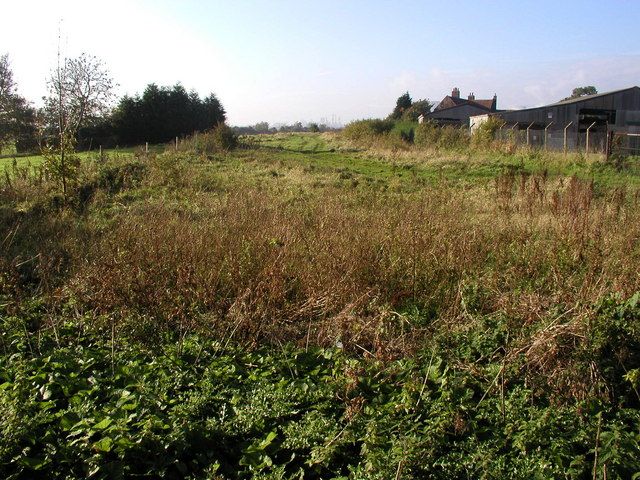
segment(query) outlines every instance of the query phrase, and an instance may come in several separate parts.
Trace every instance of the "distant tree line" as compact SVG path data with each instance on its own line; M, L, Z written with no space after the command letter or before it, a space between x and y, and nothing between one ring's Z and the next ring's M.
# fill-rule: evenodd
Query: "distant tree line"
M305 124L299 121L292 124L280 124L276 126L270 126L268 122L259 122L254 125L246 126L239 126L233 127L234 133L241 135L266 134L273 134L281 132L323 132L339 130L338 128L331 127L325 124L320 124L313 122Z

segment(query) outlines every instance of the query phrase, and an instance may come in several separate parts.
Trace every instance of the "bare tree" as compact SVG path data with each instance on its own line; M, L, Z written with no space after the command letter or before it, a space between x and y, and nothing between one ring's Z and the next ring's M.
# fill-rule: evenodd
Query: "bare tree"
M78 58L68 58L58 62L58 66L52 73L48 83L49 95L46 102L46 107L52 117L56 119L58 134L67 134L75 136L79 129L107 112L113 98L113 81L103 62L97 58L83 53Z
M47 155L49 168L62 180L63 196L67 197L67 183L77 167L77 162L73 162L66 158L68 153L73 153L77 134L80 129L103 115L108 111L112 99L114 83L104 63L96 57L84 53L76 58L66 58L62 61L58 52L58 61L56 69L52 72L48 82L49 97L45 99L46 103L45 109L49 125L53 126L57 137L58 149L54 153L50 147Z

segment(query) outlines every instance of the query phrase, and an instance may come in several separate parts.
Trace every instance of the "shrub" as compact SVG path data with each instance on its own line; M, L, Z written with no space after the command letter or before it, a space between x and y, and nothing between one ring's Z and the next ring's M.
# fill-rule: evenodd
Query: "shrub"
M394 124L390 134L396 136L401 140L408 143L414 143L415 128L417 123L410 121L399 121Z
M414 142L416 146L423 148L436 147L440 136L441 130L435 123L429 121L418 125L415 130L414 138Z
M230 127L225 124L220 124L211 130L203 133L197 132L178 143L178 150L185 152L195 152L201 154L209 154L223 152L227 152L236 148L239 142L238 137L234 131ZM166 149L172 150L176 147L172 145Z
M438 140L438 148L446 150L459 150L468 147L469 145L470 138L465 128L459 128L451 126L446 126L441 128L441 133Z
M418 147L425 148L432 148L444 150L459 150L469 147L470 138L465 128L460 128L452 126L447 126L441 127L432 122L426 122L418 125L415 132L415 143Z
M211 135L213 145L217 151L228 151L233 149L237 147L238 143L238 137L228 125L221 123L208 134Z
M362 120L354 121L345 126L342 134L348 139L357 141L370 140L376 137L390 132L394 126L393 120L369 119Z
M476 148L491 148L495 140L495 135L502 124L502 121L495 117L489 117L487 121L484 122L476 128L471 137L472 146Z

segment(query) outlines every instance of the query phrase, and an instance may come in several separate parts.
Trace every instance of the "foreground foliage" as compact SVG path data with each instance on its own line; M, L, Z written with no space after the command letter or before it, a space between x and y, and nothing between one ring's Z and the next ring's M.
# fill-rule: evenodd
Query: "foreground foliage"
M640 471L640 416L632 384L617 374L618 404L595 397L564 405L553 404L548 395L527 385L518 362L504 363L502 325L486 318L495 331L474 331L435 341L412 359L353 358L338 349L261 348L251 351L229 347L199 336L189 336L180 344L166 340L150 351L121 337L108 337L67 322L53 328L34 330L42 319L41 305L35 303L18 317L3 315L0 372L0 474L5 478L243 478L379 478L589 478L593 469L609 478L628 478ZM602 307L600 320L609 329L618 329L639 315L638 296L627 302L614 302ZM594 338L598 348L619 347L622 340L606 333L606 338Z

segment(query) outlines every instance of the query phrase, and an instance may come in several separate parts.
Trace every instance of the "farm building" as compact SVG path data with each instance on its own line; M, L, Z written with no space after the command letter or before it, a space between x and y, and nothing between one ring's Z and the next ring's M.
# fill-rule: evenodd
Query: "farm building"
M550 148L585 149L589 139L589 150L604 151L608 133L624 135L626 143L637 143L640 132L640 87L635 86L629 88L570 99L544 106L520 110L498 112L491 115L502 119L505 123L505 129L520 132L527 143L536 146L549 144ZM483 119L479 117L470 119L470 124L478 125ZM526 136L521 132L526 131Z
M457 87L452 90L451 95L447 95L434 109L433 112L429 113L426 118L441 124L462 125L467 125L470 117L477 115L486 114L492 112L497 112L497 98L496 94L492 99L476 99L472 92L466 99L460 97L460 91Z

